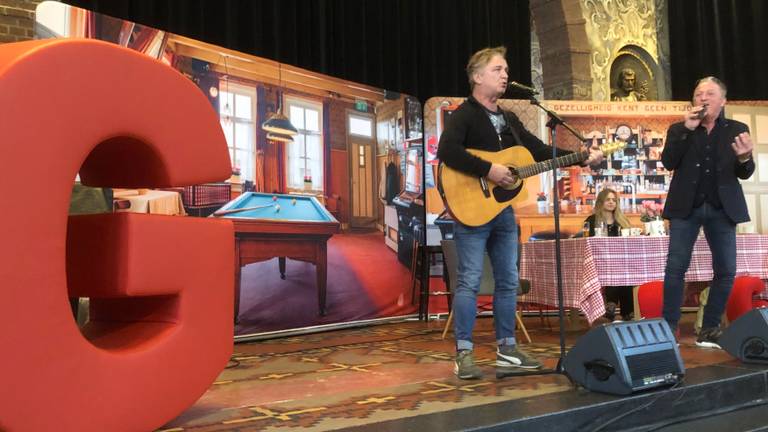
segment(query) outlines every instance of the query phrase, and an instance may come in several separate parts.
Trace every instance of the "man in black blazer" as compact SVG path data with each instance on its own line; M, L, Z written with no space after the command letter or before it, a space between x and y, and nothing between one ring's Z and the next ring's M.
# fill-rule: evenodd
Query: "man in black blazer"
M683 296L684 276L689 266L694 244L702 227L712 255L714 274L700 332L696 344L702 347L719 348L720 322L734 280L736 269L736 224L750 220L739 179L747 179L753 174L755 166L752 156L753 145L747 125L724 117L723 111L726 101L726 86L716 77L706 77L698 81L693 96L693 108L684 115L684 121L672 125L667 132L666 144L662 154L662 162L666 169L674 171L663 214L670 222L670 234L669 249L665 271L663 316L676 333Z

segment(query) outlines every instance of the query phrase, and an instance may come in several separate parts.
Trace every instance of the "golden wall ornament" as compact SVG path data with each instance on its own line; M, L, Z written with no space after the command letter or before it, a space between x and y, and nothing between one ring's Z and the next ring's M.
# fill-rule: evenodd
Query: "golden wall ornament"
M583 0L582 9L588 41L592 50L591 62L592 92L592 100L611 100L611 93L621 88L619 74L623 69L632 68L636 75L636 85L640 85L642 80L647 81L647 89L644 95L646 99L656 98L655 91L658 67L658 51L656 6L654 0ZM617 68L613 63L618 59L623 64ZM634 95L639 94L639 86Z

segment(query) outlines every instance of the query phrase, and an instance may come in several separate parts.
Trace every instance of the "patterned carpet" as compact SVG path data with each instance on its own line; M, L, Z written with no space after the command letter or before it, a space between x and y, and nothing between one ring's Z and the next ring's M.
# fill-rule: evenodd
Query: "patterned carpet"
M418 322L403 323L236 345L232 365L221 374L220 378L195 405L165 427L163 431L224 431L287 430L320 431L367 424L390 419L424 414L571 389L566 377L552 375L495 379L495 344L490 319L479 319L476 334L476 353L478 361L486 373L482 381L460 381L453 374L453 343L451 339L441 340L441 328ZM558 344L541 343L525 344L526 350L540 359L549 367L554 366L559 355Z
M161 429L166 432L251 431L326 431L366 425L375 431L374 423L499 402L535 397L560 392L572 392L573 388L564 375L517 376L500 379L495 378L495 344L491 318L479 318L475 332L476 357L485 374L483 379L475 381L459 381L453 374L454 351L452 333L445 340L441 339L443 321L421 322L412 321L242 344L237 345L230 365L197 403ZM548 328L536 317L528 317L524 319L534 342L520 346L542 361L546 368L555 368L560 353L558 333ZM692 329L693 314L685 314L680 349L687 368L731 361L724 351L696 349ZM567 349L587 330L582 319L579 330L566 332Z

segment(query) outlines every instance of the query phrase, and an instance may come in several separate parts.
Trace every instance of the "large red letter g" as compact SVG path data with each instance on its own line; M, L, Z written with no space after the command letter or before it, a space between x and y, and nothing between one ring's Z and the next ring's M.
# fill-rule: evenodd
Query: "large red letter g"
M0 323L0 431L148 431L163 425L200 397L222 369L232 350L233 233L228 222L193 218L131 214L113 214L67 217L72 182L78 170L85 185L116 187L157 187L196 184L228 177L229 157L217 117L200 90L177 72L141 54L106 43L84 40L46 40L0 45L0 185L3 197L0 215L0 302L3 306ZM69 311L67 296L91 297L91 320L80 332Z

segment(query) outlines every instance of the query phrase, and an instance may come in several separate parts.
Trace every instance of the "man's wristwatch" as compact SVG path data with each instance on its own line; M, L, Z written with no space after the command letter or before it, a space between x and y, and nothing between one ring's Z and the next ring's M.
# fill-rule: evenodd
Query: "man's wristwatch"
M752 154L751 152L747 154L746 157L742 156L743 157L738 157L739 162L742 163L742 164L747 162L752 159Z

